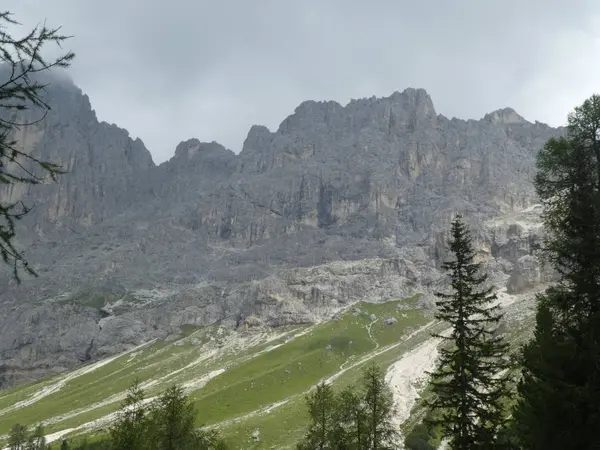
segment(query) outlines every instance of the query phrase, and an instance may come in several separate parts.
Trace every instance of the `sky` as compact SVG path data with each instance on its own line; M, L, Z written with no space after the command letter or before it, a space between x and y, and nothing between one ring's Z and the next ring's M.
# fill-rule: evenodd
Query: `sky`
M388 95L409 87L427 89L439 114L475 120L494 110L510 106L529 121L538 120L555 126L564 124L568 113L593 93L600 93L600 2L596 0L306 0L136 0L3 0L3 5L23 26L15 29L15 34L22 34L44 19L49 26L62 26L63 33L74 36L66 45L78 55L68 71L77 85L88 95L99 119L125 127L133 137L141 137L157 163L170 159L178 142L194 137L204 141L218 141L238 154L251 124L261 124L273 130L304 100L335 100L345 105L350 99Z

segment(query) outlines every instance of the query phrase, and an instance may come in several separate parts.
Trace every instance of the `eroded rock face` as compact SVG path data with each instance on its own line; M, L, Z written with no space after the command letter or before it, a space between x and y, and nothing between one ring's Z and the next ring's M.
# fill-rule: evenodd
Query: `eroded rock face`
M130 194L137 189L138 179L154 165L150 154L140 139L132 140L126 130L105 122L99 123L86 95L65 80L51 84L48 88L48 95L52 108L43 121L20 129L16 135L20 148L35 157L59 164L69 174L59 178L57 183L49 183L39 186L18 184L2 191L3 201L16 201L23 200L29 205L35 205L27 224L32 224L37 234L68 227L87 229L131 207L135 197ZM33 122L41 116L39 111L32 110L24 114L21 122Z
M87 359L109 355L126 347L176 332L181 325L221 322L233 326L271 326L320 320L357 300L380 301L426 292L425 303L431 305L431 292L444 284L438 267L447 255L446 242L450 220L458 212L469 218L477 248L496 285L514 293L552 278L536 261L535 248L541 231L532 183L535 155L547 139L563 132L543 124L527 122L511 109L498 110L477 121L450 120L436 113L429 95L423 89L408 89L388 97L353 100L346 107L334 102L304 102L273 133L263 126L252 126L239 156L216 143L203 143L193 138L179 144L172 159L156 167L140 140L132 141L124 130L97 121L87 98L76 87L61 82L49 91L54 110L44 123L24 130L18 138L23 146L51 160L62 162L69 171L58 183L4 192L4 198L22 199L35 205L35 212L24 220L19 237L40 277L16 287L6 272L2 274L0 301L6 313L0 316L0 359L11 382L20 374L59 370Z

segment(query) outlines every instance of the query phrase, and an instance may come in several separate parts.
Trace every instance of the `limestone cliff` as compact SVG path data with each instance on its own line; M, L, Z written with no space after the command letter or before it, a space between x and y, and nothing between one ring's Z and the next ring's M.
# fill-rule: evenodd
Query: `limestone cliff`
M16 287L5 274L0 301L5 312L0 318L0 360L8 383L27 373L35 376L116 352L129 345L174 333L185 323L203 325L219 321L232 326L276 326L287 323L315 321L358 299L377 301L431 291L440 283L438 267L445 256L445 241L449 220L457 211L469 217L481 255L498 286L518 291L549 280L552 275L539 268L533 247L540 234L532 180L536 153L548 138L563 132L540 123L529 123L508 107L491 113L480 120L449 119L437 114L430 96L422 89L408 89L388 97L353 100L345 106L332 102L305 101L273 132L262 126L252 126L239 156L219 145L191 139L179 144L172 159L156 167L141 140L132 141L124 130L98 122L86 96L69 83L59 83L48 92L53 110L44 123L23 129L18 137L23 147L65 165L69 172L56 184L29 187L2 194L35 204L34 212L23 222L21 242L28 258L42 276Z

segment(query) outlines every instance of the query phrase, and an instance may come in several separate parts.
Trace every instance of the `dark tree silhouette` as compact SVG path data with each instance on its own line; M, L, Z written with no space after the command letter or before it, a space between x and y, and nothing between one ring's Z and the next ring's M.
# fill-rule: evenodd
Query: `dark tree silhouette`
M442 267L450 273L452 293L437 293L437 318L452 325L451 336L439 335L448 345L440 348L440 359L436 370L432 375L433 399L428 402L429 407L436 413L430 421L432 425L440 425L443 436L449 438L451 448L455 450L490 449L496 448L496 436L504 420L503 402L509 394L505 374L509 366L508 345L494 332L502 316L492 302L497 299L492 287L484 287L488 274L482 274L480 264L474 262L475 255L469 231L458 215L452 223L450 249L454 256L453 260L445 262Z
M68 68L76 54L70 51L62 53L59 57L48 60L44 55L44 47L50 43L62 49L62 44L70 37L60 34L60 28L48 28L45 24L36 26L24 36L14 37L7 31L9 26L20 25L9 11L0 12L0 183L4 185L29 184L40 184L49 179L54 181L62 171L58 165L33 156L20 148L15 134L19 129L43 120L51 107L44 99L45 85L40 80L39 74L54 68ZM19 270L23 269L26 273L36 276L35 271L31 268L20 250L15 246L14 239L16 234L15 223L29 212L31 208L19 201L0 200L0 255L5 263L12 265L14 278L20 283ZM22 112L29 109L37 109L42 111L41 117L36 120L23 119Z

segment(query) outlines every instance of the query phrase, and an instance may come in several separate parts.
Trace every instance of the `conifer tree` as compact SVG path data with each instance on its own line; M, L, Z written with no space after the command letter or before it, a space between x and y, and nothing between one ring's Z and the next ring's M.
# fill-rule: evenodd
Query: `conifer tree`
M396 448L395 446L399 437L398 431L392 422L392 418L394 414L393 396L389 387L386 383L384 378L384 374L380 367L375 364L371 364L365 371L363 375L364 397L366 421L368 433L369 446L367 448L371 450L379 450Z
M543 255L553 266L559 277L558 283L538 298L538 307L536 333L533 340L525 346L523 353L523 375L519 385L519 400L514 412L518 437L523 449L587 449L600 448L600 371L599 367L600 355L600 96L594 94L568 117L567 136L549 140L537 156L538 171L535 182L536 191L544 207L543 219L547 235L543 247Z
M8 437L8 446L10 450L24 450L27 439L27 427L21 424L17 423L10 430Z
M538 298L539 304L536 316L536 327L533 340L523 347L522 357L524 364L522 378L518 386L519 400L513 414L518 443L526 449L550 449L575 442L568 434L557 436L547 430L563 428L563 421L568 420L568 411L573 403L573 399L569 397L569 391L565 383L567 379L566 374L571 357L570 353L576 351L571 340L560 331L548 300L562 294L559 289L554 288Z
M110 433L112 441L112 446L114 450L143 450L145 447L145 440L147 431L146 410L143 403L144 397L144 393L139 384L139 380L137 378L131 385L118 413L117 419L110 429Z
M195 428L195 422L196 412L194 406L184 394L182 389L177 386L172 386L165 391L158 400L150 414L149 435L150 442L148 442L146 448L150 450L194 450L198 439L198 435Z
M205 431L197 429L195 425L196 411L193 404L180 387L172 386L150 405L146 407L144 399L145 394L139 385L139 381L135 380L131 386L114 423L110 429L111 440L110 449L117 450L226 450L227 446L216 430Z
M305 437L303 441L297 445L299 450L322 450L334 448L334 432L335 426L334 417L336 409L336 401L333 390L328 384L320 383L313 392L306 396L306 402L310 417L310 424Z
M26 450L46 450L47 446L46 441L44 434L44 429L42 425L38 425L29 436L26 446Z
M368 435L366 409L364 400L353 385L338 393L337 397L336 408L334 412L334 422L333 439L338 449L364 449L368 448Z
M433 399L427 403L434 413L431 425L441 425L442 436L448 438L452 450L495 449L497 432L503 421L503 400L508 395L505 373L508 367L507 353L508 347L494 332L502 316L497 305L491 304L496 298L493 287L485 287L488 275L481 272L480 263L475 263L475 255L470 234L461 217L457 216L452 222L450 247L455 259L445 262L441 267L450 274L451 293L436 293L438 310L435 317L452 325L451 336L436 335L448 344L441 347L439 361L436 369L432 374Z
M392 421L395 412L391 390L385 381L383 372L379 366L372 364L364 370L361 385L351 386L336 394L330 386L322 383L306 398L310 419L310 424L305 437L296 447L300 450L330 449L341 450L384 450L397 448L400 436L396 426Z
M435 450L438 448L429 442L435 437L435 435L430 428L424 423L420 423L414 427L406 437L404 443L405 449L410 450Z
M38 157L24 150L15 138L17 130L40 122L51 108L44 98L46 84L40 82L40 75L54 68L65 68L69 67L75 55L69 51L50 61L44 53L45 47L49 44L61 47L69 37L61 34L59 28L50 28L38 25L23 35L14 37L7 31L20 25L9 11L0 11L0 186L39 184L45 182L47 177L53 180L63 171L59 165ZM13 202L3 199L0 203L0 257L4 262L13 266L13 274L16 281L20 281L19 273L21 269L32 276L36 274L24 257L22 252L15 246L16 222L26 215L31 209L20 201ZM35 109L39 111L38 117L23 120L19 113Z

